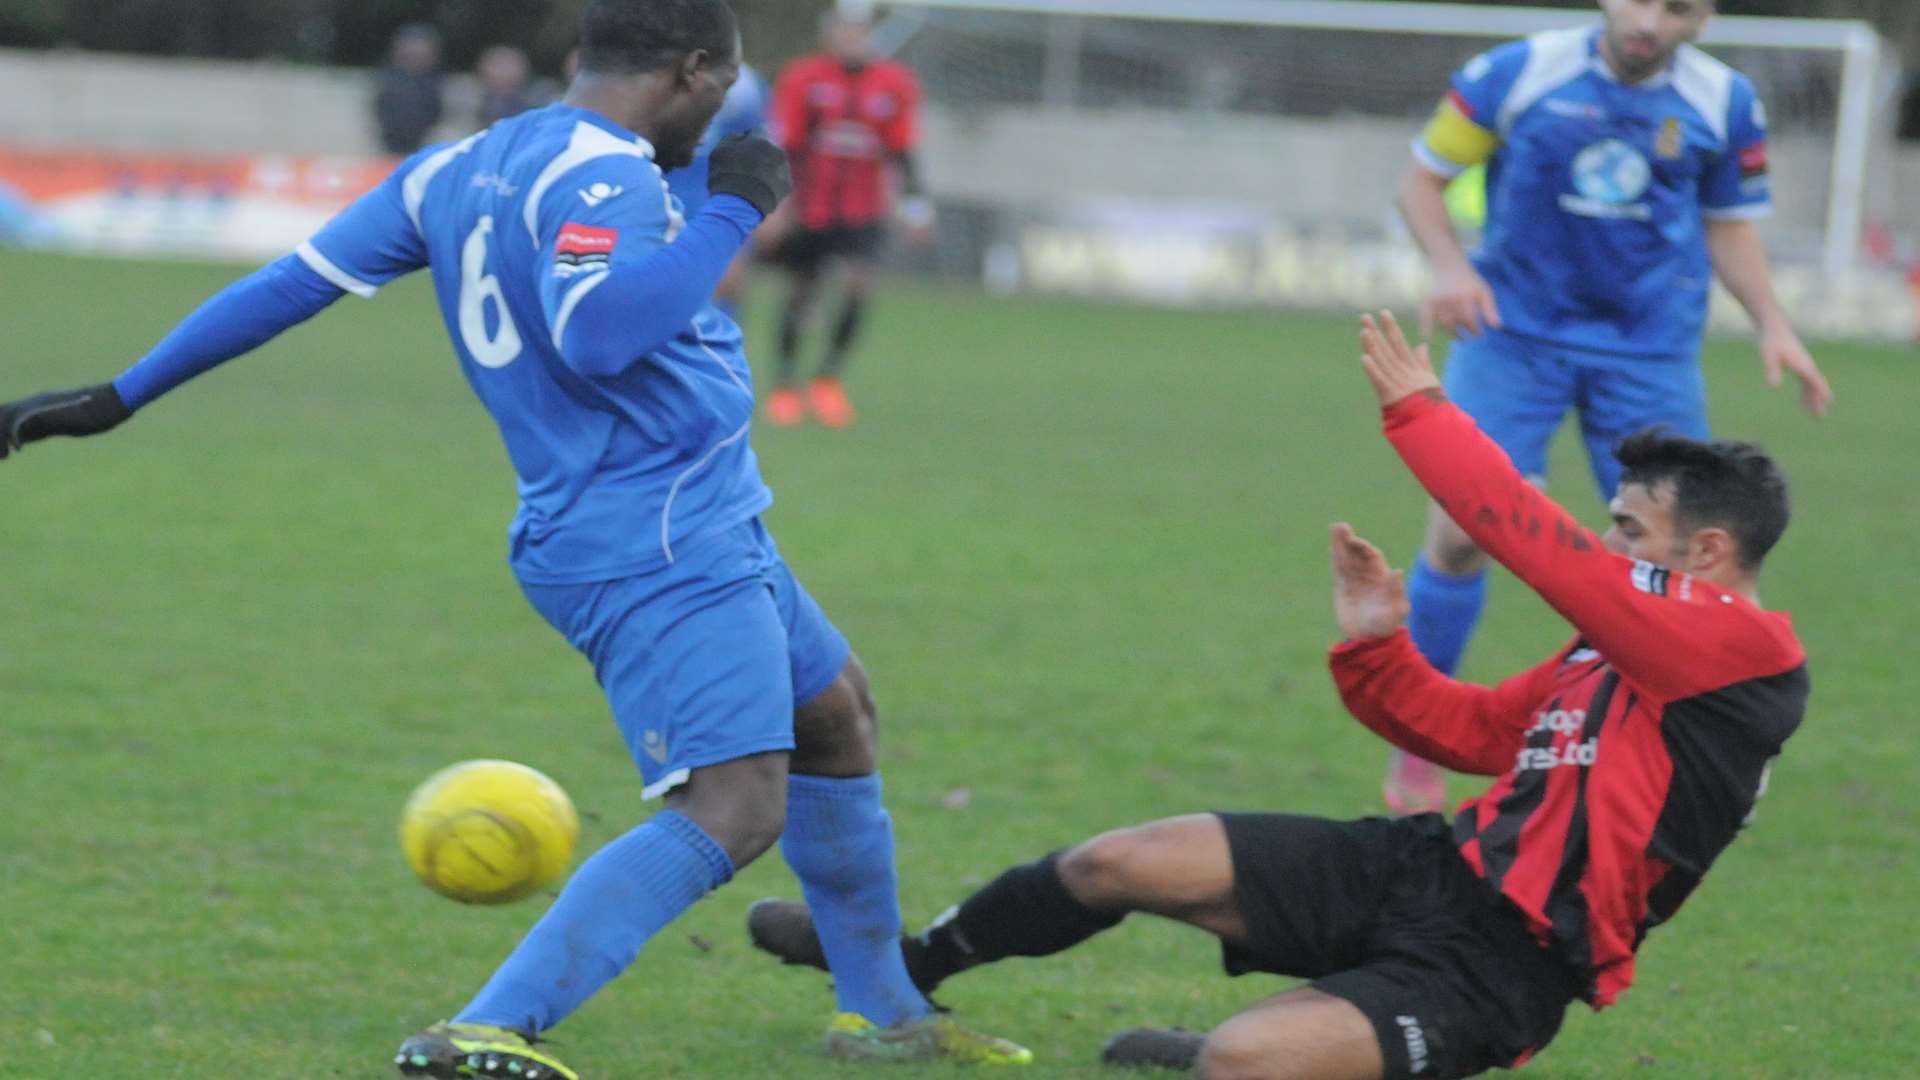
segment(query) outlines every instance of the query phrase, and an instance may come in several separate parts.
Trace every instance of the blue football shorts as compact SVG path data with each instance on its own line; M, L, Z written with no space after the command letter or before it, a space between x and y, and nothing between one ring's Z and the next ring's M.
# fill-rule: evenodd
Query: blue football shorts
M1674 434L1703 440L1709 437L1704 376L1696 358L1648 359L1600 356L1498 332L1455 340L1442 378L1447 396L1475 419L1480 428L1508 453L1516 467L1528 477L1546 478L1548 447L1566 412L1576 410L1595 481L1603 499L1612 499L1622 470L1612 451L1622 438L1652 425L1663 425Z
M848 662L850 645L788 569L769 533L756 518L679 551L675 562L650 572L604 583L521 586L535 608L590 660L644 781L643 797L653 799L684 783L692 770L760 753L794 749L793 711L828 688Z

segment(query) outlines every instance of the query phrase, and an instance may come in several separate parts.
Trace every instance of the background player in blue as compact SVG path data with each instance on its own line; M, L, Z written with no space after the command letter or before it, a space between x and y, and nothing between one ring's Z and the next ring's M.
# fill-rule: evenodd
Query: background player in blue
M738 78L727 94L719 111L696 150L693 163L666 174L670 192L681 200L684 214L695 214L706 200L709 157L720 141L733 135L765 132L768 122L768 88L759 74L749 66L742 64ZM714 303L730 317L736 317L745 291L750 252L741 252L716 289Z
M757 517L772 501L747 440L755 403L738 327L708 302L714 286L749 234L792 189L784 152L763 137L735 136L712 151L708 202L689 220L667 193L662 172L688 163L738 71L737 23L724 0L592 0L584 15L581 74L562 103L513 118L454 145L426 148L289 256L222 291L114 382L0 405L0 457L48 436L100 434L193 376L257 346L349 293L370 297L388 280L428 267L463 374L496 421L519 480L519 510L509 531L510 562L530 602L591 661L651 797L665 796L666 808L585 860L547 913L456 1018L406 1040L395 1062L408 1075L576 1076L533 1042L631 963L651 935L778 841L822 927L841 1009L826 1032L829 1052L855 1058L939 1057L980 1062L1026 1062L1025 1049L968 1032L936 1012L910 981L901 958L892 835L875 766L874 717L865 674L843 638L791 574Z
M1465 65L1415 149L1399 193L1402 213L1432 264L1436 281L1423 313L1423 335L1443 326L1457 337L1446 368L1446 390L1531 478L1544 481L1549 441L1569 408L1576 411L1602 500L1611 498L1619 476L1612 446L1628 434L1657 423L1696 440L1708 435L1704 382L1698 359L1712 278L1716 274L1755 320L1766 378L1776 386L1788 370L1801 381L1806 408L1821 416L1832 402L1832 392L1773 294L1764 246L1752 222L1770 211L1764 110L1747 78L1692 46L1714 9L1711 0L1601 0L1602 26L1541 34L1498 47ZM1486 558L1437 506L1430 511L1426 541L1409 577L1413 640L1437 669L1453 673L1485 602ZM1469 260L1453 230L1443 195L1450 179L1483 162L1487 171L1487 220L1481 248ZM1444 776L1437 767L1396 752L1384 787L1389 806L1403 814L1443 808Z

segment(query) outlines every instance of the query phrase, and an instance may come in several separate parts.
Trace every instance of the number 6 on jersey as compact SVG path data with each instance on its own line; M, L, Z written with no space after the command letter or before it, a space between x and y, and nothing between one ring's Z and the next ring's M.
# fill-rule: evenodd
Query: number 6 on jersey
M486 273L489 237L494 227L493 216L482 216L465 243L462 256L462 282L459 300L459 327L464 345L476 363L483 367L495 369L507 366L521 353L523 342L508 310L503 291L497 277ZM489 300L493 303L497 316L497 332L490 336L487 330L486 307Z

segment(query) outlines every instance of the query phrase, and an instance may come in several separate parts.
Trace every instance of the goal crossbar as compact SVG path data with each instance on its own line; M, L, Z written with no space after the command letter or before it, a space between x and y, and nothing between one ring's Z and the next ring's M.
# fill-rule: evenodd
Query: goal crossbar
M1176 5L1158 0L884 0L887 7L1099 17L1304 29L1432 34L1473 37L1520 37L1546 30L1593 24L1599 16L1593 11L1526 7L1490 7L1461 3L1408 3L1391 0L1182 0ZM1839 114L1837 118L1822 264L1829 275L1843 275L1853 267L1859 250L1874 120L1874 89L1885 47L1877 31L1864 20L1720 15L1708 22L1702 44L1771 49L1838 51L1843 54ZM841 0L842 7L864 12L874 7L872 0Z
M1408 3L1397 0L1184 0L1175 8L1164 0L884 0L884 6L934 8L965 11L1013 12L1327 30L1409 32L1478 37L1519 37L1545 30L1590 24L1597 20L1598 12L1534 7L1491 7L1461 3ZM1846 49L1878 37L1870 24L1862 20L1720 15L1712 18L1702 39L1703 43L1779 49ZM871 2L847 4L851 7L872 7Z

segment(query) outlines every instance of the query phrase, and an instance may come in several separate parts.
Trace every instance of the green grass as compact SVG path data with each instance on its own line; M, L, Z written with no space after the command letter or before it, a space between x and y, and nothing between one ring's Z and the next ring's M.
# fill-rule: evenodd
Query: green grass
M495 909L458 908L415 885L398 857L394 818L411 785L453 759L494 755L532 762L560 779L590 816L584 842L599 844L649 812L585 664L525 606L503 563L512 479L490 424L458 377L424 281L339 309L162 402L109 439L38 446L0 471L0 1077L377 1076L397 1039L462 1005L545 902ZM1004 867L1107 827L1205 808L1285 809L1349 817L1374 811L1384 747L1341 712L1321 665L1330 636L1323 526L1345 517L1400 558L1417 544L1422 501L1379 437L1346 320L1261 313L1171 313L899 286L884 297L856 377L858 427L761 432L757 445L780 502L768 517L791 563L854 641L876 678L907 913L922 920ZM1606 1015L1577 1014L1528 1074L1545 1078L1920 1076L1915 918L1915 626L1913 355L1888 348L1822 348L1841 405L1818 425L1761 385L1749 346L1727 342L1707 356L1719 429L1766 439L1795 478L1798 516L1765 586L1769 604L1794 611L1812 658L1816 696L1752 828L1643 954L1639 986ZM813 1046L831 1005L822 977L776 967L747 949L740 920L750 900L795 889L772 857L684 917L560 1032L564 1055L590 1078L836 1076ZM1135 1023L1211 1024L1285 982L1220 977L1211 943L1195 931L1142 918L1068 955L970 974L942 995L974 1024L1033 1044L1044 1076L1089 1076L1102 1037ZM108 377L234 270L11 256L0 257L0 397ZM1466 674L1490 679L1544 656L1566 630L1512 580L1502 580ZM1586 518L1600 520L1573 438L1561 439L1554 489Z

